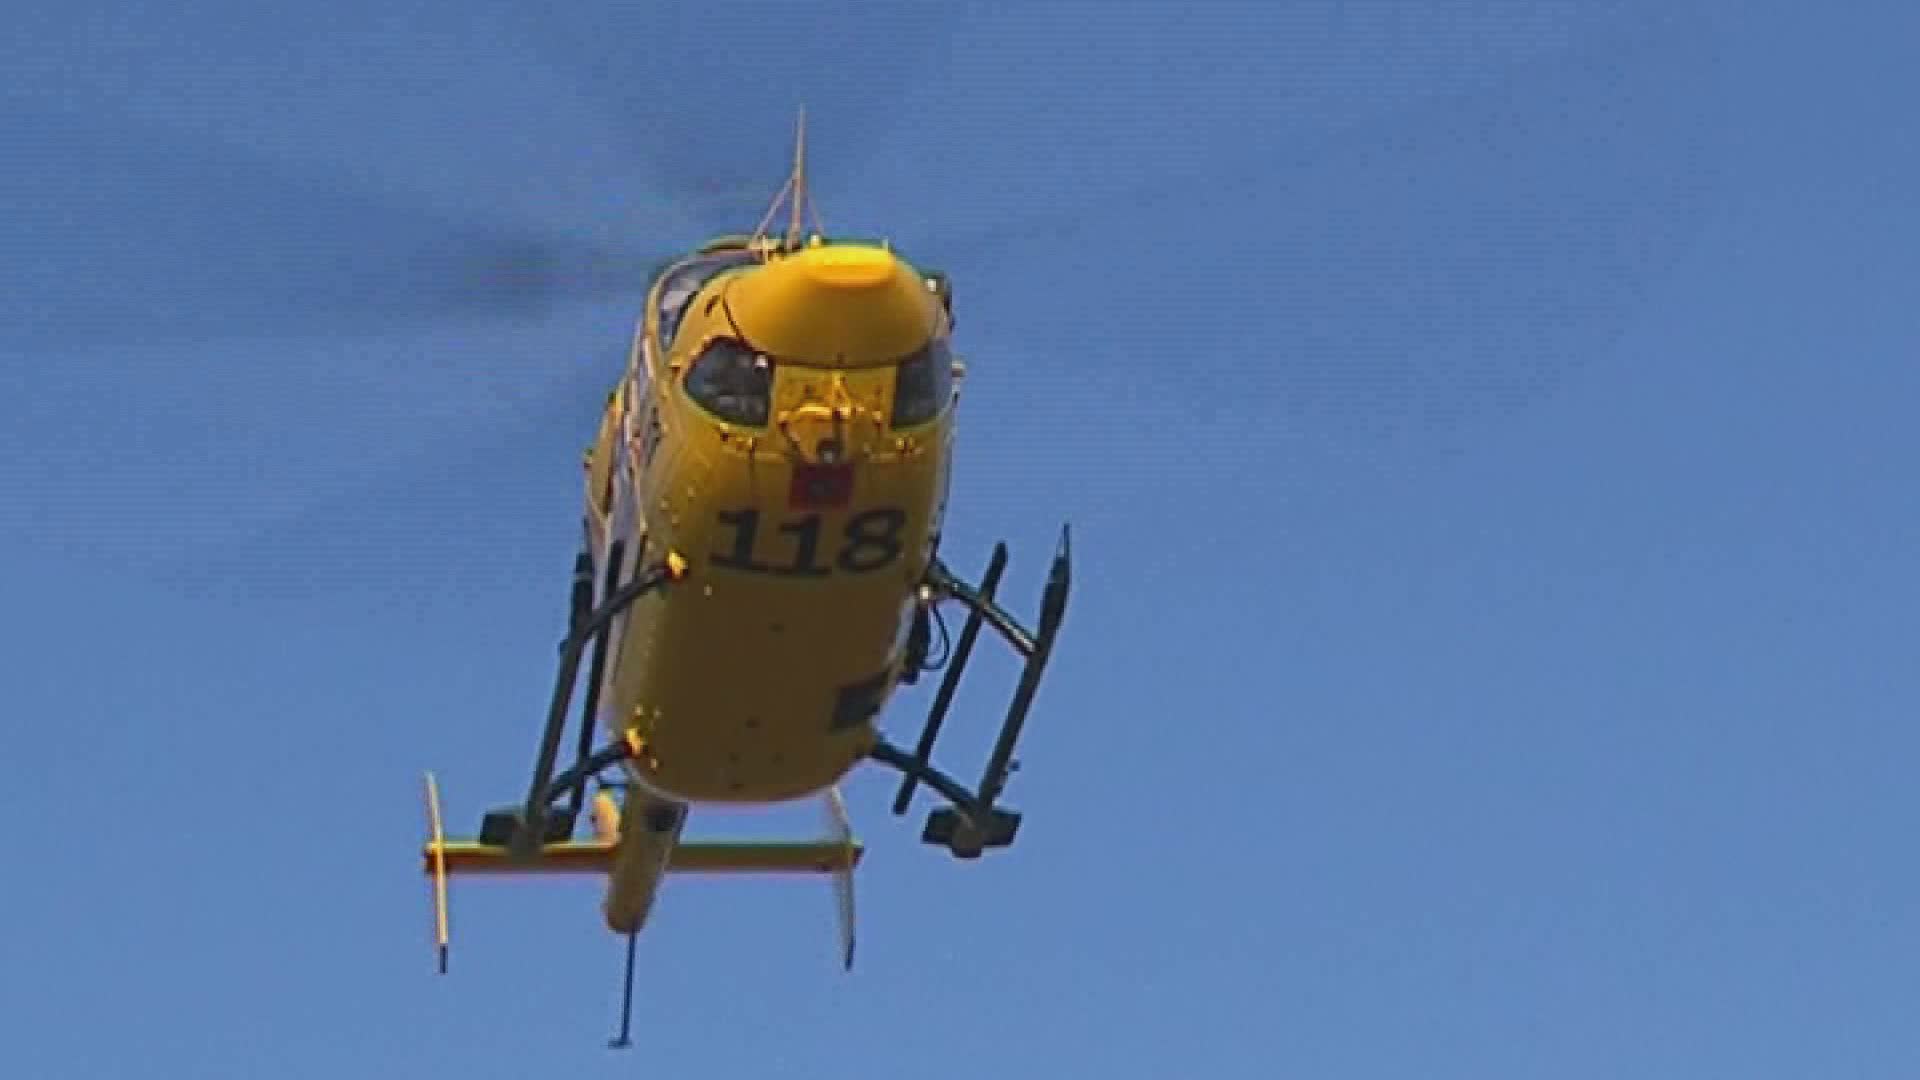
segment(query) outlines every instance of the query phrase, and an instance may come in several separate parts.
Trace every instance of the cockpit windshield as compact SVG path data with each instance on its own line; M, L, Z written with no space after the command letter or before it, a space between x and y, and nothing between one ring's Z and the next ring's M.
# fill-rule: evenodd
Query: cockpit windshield
M684 385L689 396L704 409L726 422L757 427L767 424L770 409L773 377L773 364L768 358L735 339L721 337L709 342L688 370Z
M733 249L704 254L685 263L670 272L660 286L658 296L658 337L662 349L669 347L691 301L707 283L723 271L757 262L759 257L751 251Z
M894 428L912 427L930 422L937 417L950 401L953 390L953 361L947 338L941 335L899 363L896 373L891 423Z

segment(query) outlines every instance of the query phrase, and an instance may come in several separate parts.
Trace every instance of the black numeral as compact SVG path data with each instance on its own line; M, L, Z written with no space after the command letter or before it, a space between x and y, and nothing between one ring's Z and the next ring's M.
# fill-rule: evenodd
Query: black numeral
M778 531L784 535L796 536L795 552L792 564L777 571L796 576L826 576L832 569L818 563L818 552L822 521L819 515L812 514L781 524Z
M861 512L846 521L841 546L831 567L820 562L823 521L821 514L806 514L783 522L775 529L782 537L792 537L790 560L784 563L765 563L754 557L760 534L761 512L756 508L722 511L716 516L720 525L731 531L731 545L709 553L712 565L748 572L781 576L815 577L829 575L835 567L844 573L863 574L881 570L897 560L904 549L899 536L907 521L906 511L896 507L878 507Z
M731 550L723 552L717 551L710 554L711 563L719 566L751 571L767 570L755 562L753 556L760 515L759 509L749 509L721 512L717 516L720 523L733 529L734 541Z
M881 507L865 511L851 518L845 527L845 543L837 559L838 566L848 573L867 573L882 569L897 559L901 553L899 534L906 521L905 511L895 507Z

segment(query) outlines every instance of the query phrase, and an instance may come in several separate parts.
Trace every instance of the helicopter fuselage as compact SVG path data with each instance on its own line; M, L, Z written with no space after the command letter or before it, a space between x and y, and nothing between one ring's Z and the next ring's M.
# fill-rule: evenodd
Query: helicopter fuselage
M867 755L879 712L913 659L907 642L946 503L957 368L946 349L949 314L928 279L883 248L825 244L769 255L713 245L661 272L650 289L625 378L610 399L588 464L586 523L599 600L646 568L673 558L685 577L636 601L614 625L599 695L598 726L638 745L628 770L633 781L658 798L675 802L762 803L800 798L830 787Z

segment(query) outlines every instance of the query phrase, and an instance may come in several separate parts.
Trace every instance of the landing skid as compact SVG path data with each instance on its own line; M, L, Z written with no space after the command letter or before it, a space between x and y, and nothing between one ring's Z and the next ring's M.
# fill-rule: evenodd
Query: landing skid
M1009 847L1017 834L1022 815L995 805L1016 765L1013 753L1064 617L1071 581L1070 532L1064 526L1043 593L1038 628L1030 632L993 599L1008 558L1005 543L996 545L980 586L968 585L937 560L928 568L927 583L936 600L956 600L970 609L914 751L910 754L881 738L869 751L869 757L904 774L892 808L896 816L905 814L918 783L926 783L953 805L930 812L921 836L924 843L947 848L956 858L976 859L987 849ZM932 763L932 753L946 715L983 623L989 624L1023 657L1025 664L991 756L977 788L970 790Z

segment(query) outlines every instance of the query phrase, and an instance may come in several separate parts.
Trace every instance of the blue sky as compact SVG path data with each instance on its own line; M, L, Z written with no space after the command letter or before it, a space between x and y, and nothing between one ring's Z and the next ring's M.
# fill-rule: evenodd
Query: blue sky
M1516 1077L1913 1076L1920 871L1912 846L1920 500L1914 485L1920 152L1908 114L1913 13L1888 3L1817 16L1784 4L1205 3L514 5L345 2L320 6L63 4L18 14L4 54L6 261L0 268L0 589L10 615L6 784L16 845L0 903L0 1046L18 1076L717 1075ZM673 881L642 944L641 1052L610 1060L620 949L598 924L596 884L470 884L454 892L454 976L432 975L418 774L438 769L457 828L523 789L577 536L577 458L625 345L648 260L754 218L780 182L794 106L809 107L816 193L830 229L883 234L955 278L966 382L949 558L972 574L1002 536L1015 552L1007 589L1030 613L1059 521L1075 523L1077 594L1009 796L1029 817L1015 849L969 865L917 844L919 818L889 817L890 780L863 773L847 789L864 840L859 970L839 973L825 883ZM944 749L963 776L977 769L1015 671L983 654ZM471 254L538 242L604 259L552 263L558 298L473 281ZM812 831L810 808L695 817L701 835ZM910 741L926 691L896 703L885 729Z

